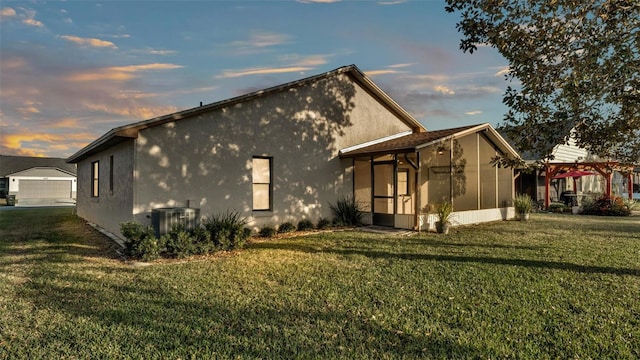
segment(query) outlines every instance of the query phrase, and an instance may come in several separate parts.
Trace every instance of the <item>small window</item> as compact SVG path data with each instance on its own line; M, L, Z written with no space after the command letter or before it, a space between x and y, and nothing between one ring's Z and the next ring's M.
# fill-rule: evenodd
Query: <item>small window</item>
M397 174L397 187L398 195L409 195L408 170L399 170Z
M91 197L98 197L99 195L99 161L96 161L91 163L91 180L92 178L91 187Z
M253 210L260 211L269 211L272 207L272 158L254 157L252 161L252 174Z
M112 155L110 155L109 162L109 189L111 195L113 193L114 185L114 156Z

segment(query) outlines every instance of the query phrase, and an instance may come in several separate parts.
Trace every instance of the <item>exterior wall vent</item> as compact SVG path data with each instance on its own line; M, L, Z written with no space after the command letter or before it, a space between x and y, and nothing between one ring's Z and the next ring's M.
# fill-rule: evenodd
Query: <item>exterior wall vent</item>
M163 235L169 233L174 225L182 225L187 230L196 229L199 225L200 209L190 208L186 208L160 208L152 210L151 219L155 235L158 238Z

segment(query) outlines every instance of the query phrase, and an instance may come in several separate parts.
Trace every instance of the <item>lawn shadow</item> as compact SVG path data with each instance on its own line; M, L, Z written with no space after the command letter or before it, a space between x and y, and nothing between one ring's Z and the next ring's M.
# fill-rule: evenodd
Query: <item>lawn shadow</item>
M339 309L322 306L322 300L315 298L306 303L292 305L281 301L262 301L257 304L223 296L187 296L178 289L167 287L166 279L135 277L135 283L117 283L118 276L96 288L94 278L85 274L52 272L39 274L39 279L58 278L57 282L45 281L28 283L21 292L32 300L37 309L57 309L70 317L92 321L95 325L117 332L126 328L127 340L106 337L102 341L112 347L114 342L121 343L123 354L127 354L127 345L146 350L149 357L187 357L191 354L207 354L212 351L223 358L237 357L262 358L332 358L337 356L347 358L367 356L378 358L442 358L480 356L481 350L458 342L455 337L423 331L410 334L392 328L371 318L371 314L361 312L362 308L357 306ZM79 334L69 331L57 337L83 345L82 330ZM46 343L49 339L40 339Z
M640 239L640 221L634 216L627 217L611 216L581 215L546 213L541 214L536 214L539 218L533 218L531 224L535 226L543 226L543 228L537 230L550 229L557 229L574 230L582 232L604 232L613 233L613 232L625 234L630 237Z
M291 243L273 243L266 242L258 244L252 245L253 248L304 252L311 253L328 253L346 256L364 256L370 258L392 260L439 261L466 263L473 263L503 265L547 269L563 270L584 273L594 273L622 275L640 276L640 269L628 268L621 268L602 266L584 265L567 262L560 262L543 260L504 258L499 257L481 256L449 255L422 253L401 253L360 249L321 248ZM442 246L442 244L436 244L435 246Z
M90 226L83 220L70 211L39 209L15 210L14 212L21 215L0 230L0 236L3 240L0 246L0 252L3 256L0 262L0 266L9 266L35 262L44 264L65 263L77 263L89 258L112 259L120 258L120 246Z

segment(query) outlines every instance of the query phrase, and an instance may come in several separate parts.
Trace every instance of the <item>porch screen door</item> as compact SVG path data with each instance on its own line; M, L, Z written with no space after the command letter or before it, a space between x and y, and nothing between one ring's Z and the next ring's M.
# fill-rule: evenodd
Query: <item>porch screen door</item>
M395 170L393 162L385 162L377 163L373 162L373 224L377 225L394 227L394 221L395 195L394 183L395 185L394 172Z

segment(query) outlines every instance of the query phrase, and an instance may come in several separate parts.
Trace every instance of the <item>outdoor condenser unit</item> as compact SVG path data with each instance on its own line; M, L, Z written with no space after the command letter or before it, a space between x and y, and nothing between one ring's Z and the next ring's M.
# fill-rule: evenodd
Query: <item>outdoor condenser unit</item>
M152 210L151 219L156 238L159 237L170 232L174 225L182 225L187 230L196 229L199 225L200 209L190 208L160 208Z

